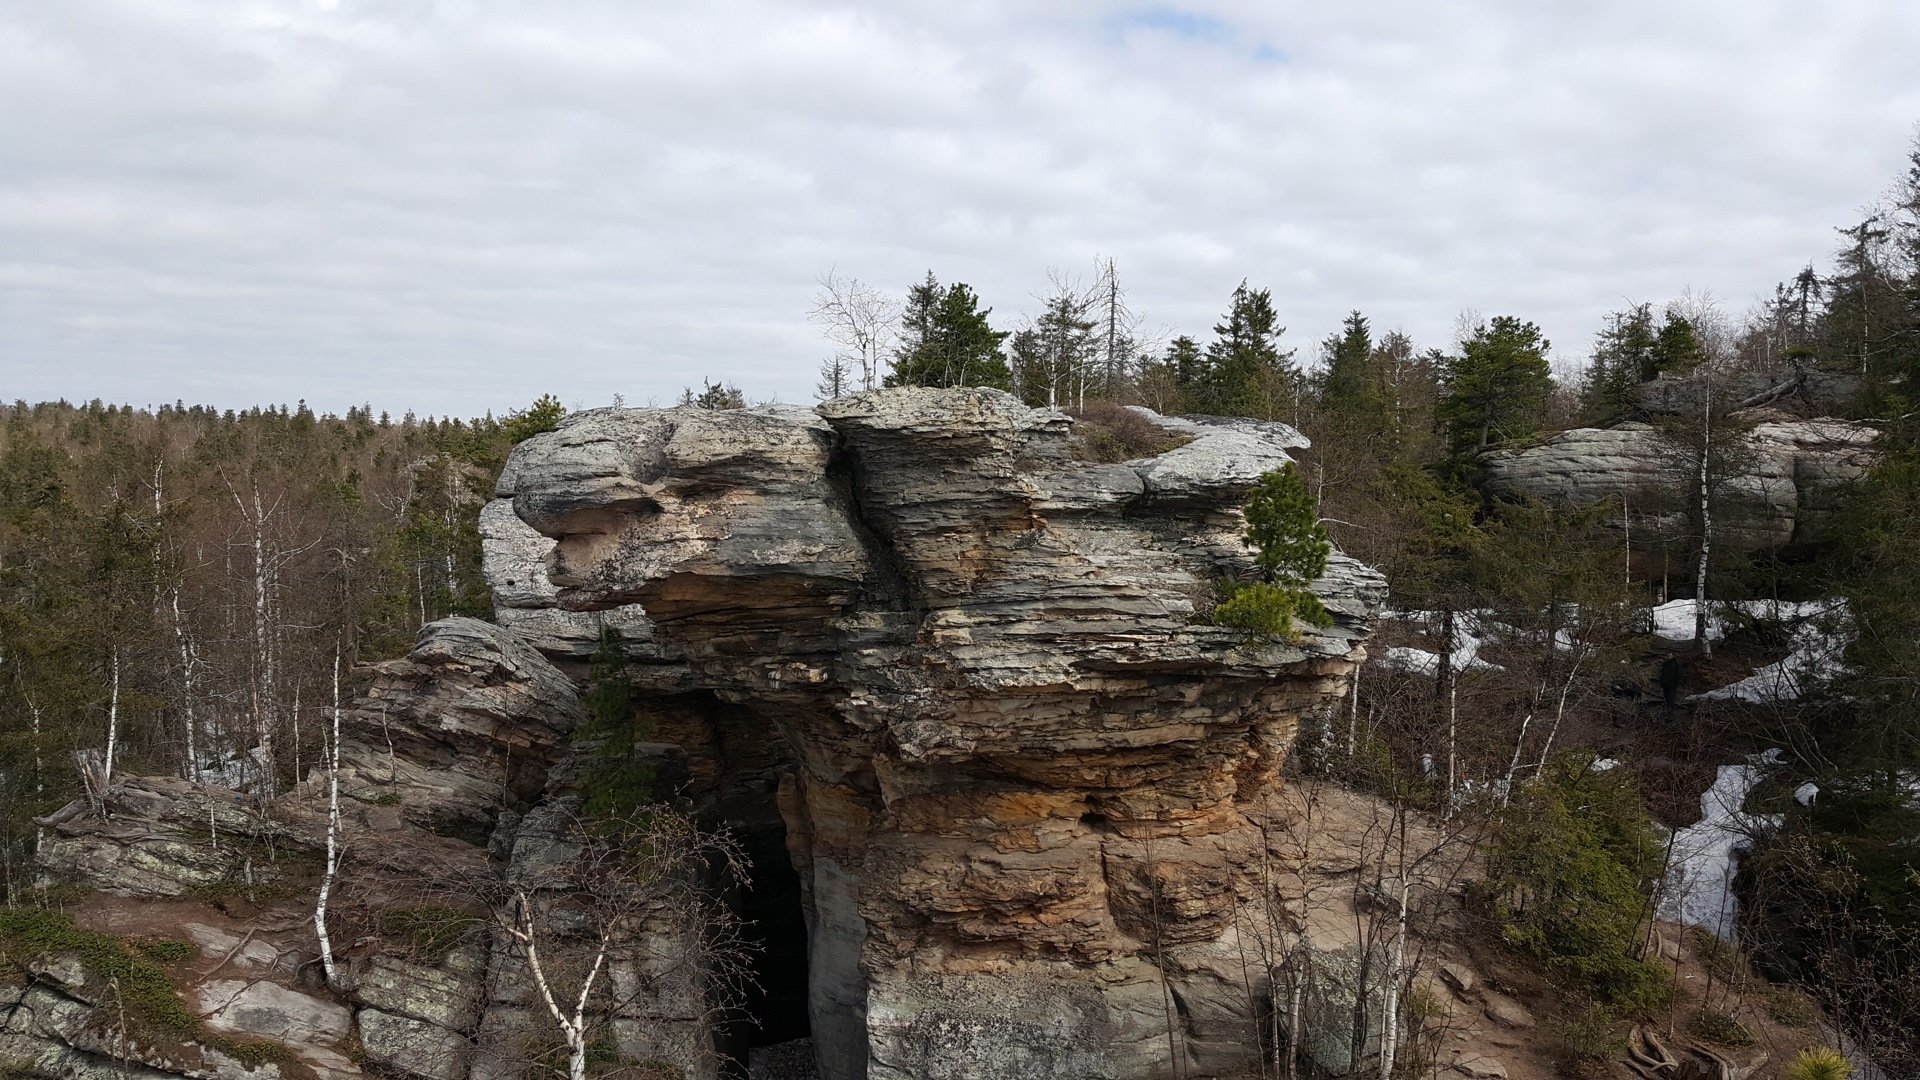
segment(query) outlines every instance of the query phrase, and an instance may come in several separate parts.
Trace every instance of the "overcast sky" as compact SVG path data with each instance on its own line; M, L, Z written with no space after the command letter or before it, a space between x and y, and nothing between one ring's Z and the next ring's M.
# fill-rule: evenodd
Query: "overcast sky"
M1303 358L1349 308L1442 346L1462 308L1539 321L1564 360L1582 357L1602 314L1625 303L1709 288L1735 312L1835 244L1835 233L1898 174L1920 113L1920 2L1738 0L1119 4L906 2L855 7L729 0L682 3L437 0L0 0L0 398L352 405L440 414L507 410L551 390L572 406L669 399L704 375L738 383L752 398L808 402L825 345L805 319L816 276L831 268L897 291L926 272L974 285L1003 327L1034 307L1051 267L1084 274L1109 255L1148 325L1204 335L1240 279L1269 288Z

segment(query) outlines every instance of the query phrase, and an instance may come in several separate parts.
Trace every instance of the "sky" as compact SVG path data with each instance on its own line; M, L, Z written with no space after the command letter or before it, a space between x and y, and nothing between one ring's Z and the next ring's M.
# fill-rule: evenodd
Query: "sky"
M1444 348L1463 309L1539 322L1563 364L1578 363L1608 310L1708 289L1735 316L1810 261L1824 262L1847 225L1903 171L1920 110L1920 3L1762 0L1220 2L1171 5L906 1L850 7L791 0L550 0L0 0L0 399L350 406L441 415L501 414L549 391L569 405L669 403L704 378L737 383L751 399L808 403L828 345L806 318L820 275L832 271L898 293L928 272L975 287L1003 329L1037 308L1051 271L1090 277L1095 258L1110 258L1149 332L1207 334L1240 280L1269 290L1303 360L1350 310Z

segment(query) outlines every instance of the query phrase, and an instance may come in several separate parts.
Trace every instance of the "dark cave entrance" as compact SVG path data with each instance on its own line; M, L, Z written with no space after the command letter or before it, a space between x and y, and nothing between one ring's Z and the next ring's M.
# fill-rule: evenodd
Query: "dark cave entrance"
M775 812L770 821L739 822L732 826L747 861L747 881L739 893L738 907L754 982L742 995L742 1019L729 1027L730 1055L738 1060L739 1075L743 1075L748 1050L809 1037L811 1032L808 1008L808 935L802 903L801 881L786 849L786 828Z

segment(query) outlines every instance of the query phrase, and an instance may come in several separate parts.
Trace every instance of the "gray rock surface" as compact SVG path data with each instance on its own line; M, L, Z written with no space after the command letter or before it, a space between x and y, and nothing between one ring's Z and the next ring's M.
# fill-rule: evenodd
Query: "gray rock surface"
M510 496L495 499L480 510L479 525L483 547L483 573L493 593L495 623L513 632L550 657L586 658L598 647L606 628L619 631L629 654L640 660L658 657L652 624L638 605L621 605L601 610L575 611L560 607L559 590L548 578L547 559L556 543L529 527L514 514Z
M1386 950L1376 947L1371 954L1357 945L1321 950L1303 944L1288 957L1276 995L1276 1007L1291 1016L1296 1008L1300 1019L1300 1056L1314 1072L1332 1077L1377 1072L1390 964ZM1356 1029L1365 1035L1356 1043Z
M496 625L456 616L425 625L408 657L375 665L371 685L343 716L341 792L363 805L394 805L405 820L431 831L484 843L503 809L526 807L539 795L563 742L584 717L573 684L526 641ZM308 796L317 796L318 777L308 781Z
M251 979L226 979L199 983L194 989L193 1006L208 1028L219 1033L274 1040L281 1043L335 1043L346 1038L352 1030L352 1013L340 1004L283 987L270 981Z
M297 830L254 812L242 794L169 777L129 777L118 780L105 801L106 815L95 815L83 799L48 817L36 858L43 884L65 882L128 896L169 897L240 880L249 873L259 885L278 879L280 870L267 859L255 866L249 845L209 843L208 837L303 846L303 835Z
M903 1080L945 1076L1148 1077L1165 1069L1165 981L1190 1006L1187 1071L1199 1077L1249 1067L1257 1022L1233 942L1262 834L1250 816L1273 785L1301 715L1345 691L1385 585L1374 571L1339 556L1316 585L1337 621L1292 640L1261 640L1203 623L1216 579L1254 575L1239 507L1251 485L1305 442L1287 426L1201 417L1167 422L1196 439L1162 456L1112 466L1073 460L1068 417L995 391L904 388L844 397L809 410L599 410L516 447L498 487L522 520L551 540L552 603L573 612L643 607L663 666L676 672L641 709L706 711L791 746L795 761L780 787L780 807L807 904L814 1048L822 1077ZM1155 939L1169 952L1163 964L1146 955Z
M362 1048L368 1059L386 1071L394 1071L431 1080L463 1080L467 1075L473 1047L465 1037L444 1027L407 1016L389 1013L373 1008L362 1008L356 1016Z
M1554 435L1538 446L1494 451L1483 457L1483 482L1490 490L1512 492L1551 502L1583 506L1609 498L1626 497L1642 524L1635 527L1649 543L1670 530L1663 518L1677 519L1696 482L1697 462L1668 444L1651 424L1625 422L1612 427L1575 429ZM1720 527L1728 540L1753 547L1771 547L1790 542L1800 536L1800 519L1838 483L1862 476L1877 458L1873 445L1878 431L1869 423L1824 418L1807 420L1771 419L1756 424L1746 442L1744 475L1725 484L1719 498Z

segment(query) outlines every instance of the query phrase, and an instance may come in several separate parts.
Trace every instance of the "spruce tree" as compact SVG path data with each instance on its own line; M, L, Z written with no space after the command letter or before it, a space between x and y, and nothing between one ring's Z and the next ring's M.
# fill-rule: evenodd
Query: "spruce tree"
M910 289L902 318L902 340L886 382L890 386L968 387L975 386L1012 389L1012 374L1000 346L1009 333L994 330L988 321L992 308L980 308L978 295L964 282L942 287L930 272L924 282Z
M1551 346L1536 325L1510 316L1499 316L1477 327L1472 335L1460 344L1459 354L1445 359L1444 394L1436 415L1448 434L1450 448L1458 459L1483 451L1498 441L1524 436L1537 429L1552 391L1551 369L1545 354Z
M1278 343L1286 328L1278 324L1269 289L1251 289L1244 280L1234 291L1226 318L1214 327L1215 340L1208 346L1204 365L1194 389L1192 405L1203 413L1281 419L1286 401L1297 388L1298 375L1291 365L1293 351L1280 349Z

